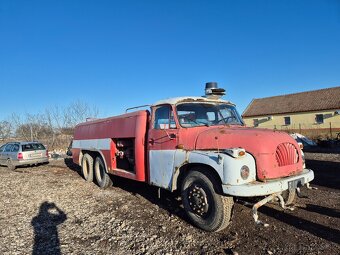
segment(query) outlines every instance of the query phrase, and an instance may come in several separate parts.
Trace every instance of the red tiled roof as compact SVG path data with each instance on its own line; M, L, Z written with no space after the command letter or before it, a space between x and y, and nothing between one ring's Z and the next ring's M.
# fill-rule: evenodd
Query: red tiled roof
M287 113L304 112L324 110L339 109L340 111L340 86L336 87L323 89L298 93L284 95L264 98L257 99L253 99L241 116L248 117L279 114Z

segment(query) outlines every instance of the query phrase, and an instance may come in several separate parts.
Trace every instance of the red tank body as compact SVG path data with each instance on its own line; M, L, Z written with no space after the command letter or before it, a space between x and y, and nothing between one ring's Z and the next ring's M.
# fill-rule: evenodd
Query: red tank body
M140 181L145 181L146 177L145 175L146 171L145 152L145 141L149 116L149 111L138 111L113 117L97 120L82 123L77 126L75 130L73 144L82 143L89 145L85 148L90 150L95 149L100 150L104 157L107 164L107 168L110 173L124 177ZM135 171L125 171L121 169L117 169L117 160L116 162L117 142L121 139L128 139L133 142L135 161ZM74 163L79 164L80 149L85 147L80 145L77 149L74 145L72 151ZM102 150L99 144L104 142L106 145Z

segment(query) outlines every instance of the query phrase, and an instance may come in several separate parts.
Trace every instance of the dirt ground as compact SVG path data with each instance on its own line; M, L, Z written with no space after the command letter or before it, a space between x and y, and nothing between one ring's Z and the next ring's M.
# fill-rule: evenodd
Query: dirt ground
M0 254L209 254L340 254L340 154L306 153L307 166L315 171L315 180L313 184L318 190L302 189L303 194L309 198L297 198L295 211L284 211L274 204L268 204L259 210L260 220L270 224L267 228L255 225L251 216L251 205L238 200L235 204L232 222L227 229L218 233L207 233L190 225L176 197L163 189L158 200L157 189L141 183L115 178L114 186L105 191L101 190L93 183L86 183L81 177L78 170L69 160L51 160L50 164L36 167L20 168L13 172L4 167L0 167Z

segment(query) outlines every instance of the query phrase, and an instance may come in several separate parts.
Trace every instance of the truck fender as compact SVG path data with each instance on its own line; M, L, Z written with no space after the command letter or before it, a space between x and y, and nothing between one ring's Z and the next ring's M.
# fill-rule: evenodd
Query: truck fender
M200 167L208 170L215 178L217 180L221 183L221 179L219 175L215 169L209 165L204 164L200 163L187 163L189 164L184 164L180 167L176 167L174 171L173 177L170 189L172 191L176 190L180 187L178 186L183 179L187 173L191 171L191 169Z
M201 166L212 170L216 176L220 181L223 177L223 165L219 164L217 159L217 155L208 152L198 151L189 151L179 150L176 152L174 168L171 185L170 190L172 191L177 189L178 178L181 178L183 173L192 168L192 167Z
M92 149L94 150L82 150L79 155L79 165L81 165L82 160L83 156L85 153L89 153L94 159L97 153L98 154L99 154L103 160L103 161L105 165L106 174L107 172L108 174L108 169L106 160L103 154L100 150Z

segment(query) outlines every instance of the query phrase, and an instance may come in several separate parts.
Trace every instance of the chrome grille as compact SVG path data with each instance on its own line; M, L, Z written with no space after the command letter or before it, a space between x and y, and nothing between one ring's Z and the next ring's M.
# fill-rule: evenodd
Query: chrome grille
M279 167L295 164L298 162L299 155L298 157L298 152L294 145L290 143L282 143L277 147L276 152L276 159Z

